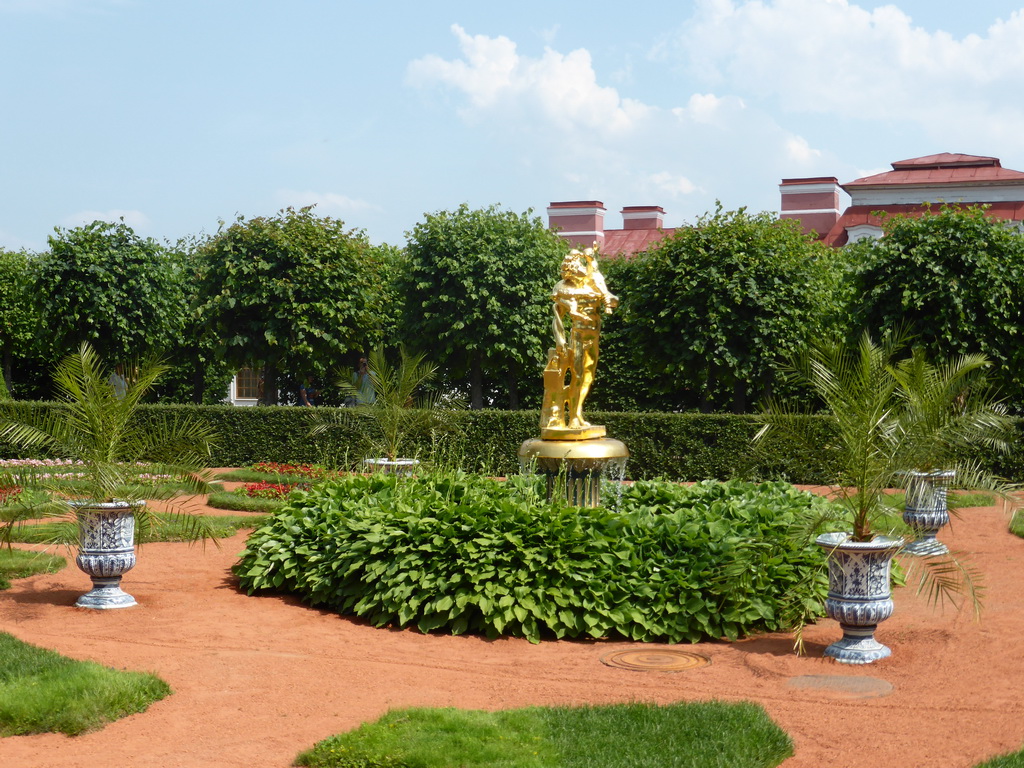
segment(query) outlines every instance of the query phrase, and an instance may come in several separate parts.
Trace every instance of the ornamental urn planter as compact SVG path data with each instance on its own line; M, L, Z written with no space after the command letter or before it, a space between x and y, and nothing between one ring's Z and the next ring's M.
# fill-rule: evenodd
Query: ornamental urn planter
M921 557L948 553L948 548L936 538L937 532L950 521L947 503L947 487L956 473L951 470L938 470L929 472L909 471L903 474L907 478L905 510L902 519L916 532L917 538L905 546L904 551Z
M877 625L892 615L894 606L891 597L891 559L903 546L903 540L879 536L868 542L852 542L848 533L828 533L817 536L816 543L828 553L829 588L825 606L827 616L838 621L843 632L843 638L827 647L824 654L846 664L866 664L891 656L891 649L876 640L874 634Z
M76 558L76 565L92 579L93 588L77 600L76 607L106 610L131 607L137 604L135 598L120 589L121 576L135 566L136 560L134 540L135 536L135 510L145 503L120 501L100 503L89 501L72 502L79 525L79 552Z

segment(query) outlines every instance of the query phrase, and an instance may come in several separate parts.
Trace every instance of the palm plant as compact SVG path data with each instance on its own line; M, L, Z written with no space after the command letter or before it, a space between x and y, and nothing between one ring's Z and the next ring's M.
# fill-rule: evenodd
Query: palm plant
M403 449L412 435L428 432L434 434L440 430L451 428L450 413L463 407L462 400L427 387L436 375L437 367L425 361L424 354L411 355L400 345L398 364L392 366L382 348L372 351L368 358L368 369L375 396L372 402L329 414L315 414L312 435L320 434L354 415L368 419L373 426L373 435L370 439L374 451L393 462L400 458ZM354 395L359 394L351 382L343 380L337 384L346 394Z
M1014 433L1014 420L985 378L991 363L984 355L962 355L945 364L935 365L928 362L922 350L918 348L906 359L897 364L893 370L900 404L900 424L908 448L907 469L926 472L956 468L962 482L977 490L990 490L1000 493L1011 489L981 469L978 461L964 458L965 454L980 448L999 453L1008 453Z
M1006 499L1018 489L987 471L977 459L964 458L965 449L1005 450L1012 425L1003 407L984 383L985 357L963 356L940 366L929 363L919 349L903 358L910 339L898 332L876 344L866 332L852 350L838 341L816 345L792 367L792 373L819 401L833 426L831 437L824 446L809 410L797 410L779 400L769 400L759 418L763 426L754 439L758 443L774 432L783 434L808 451L827 452L837 468L833 481L836 504L803 522L795 535L808 542L817 534L833 532L817 541L833 555L843 542L896 548L909 530L887 502L890 489L903 486L907 471L938 466L955 471L959 487L991 491ZM953 555L923 558L918 591L928 590L932 603L950 602L959 606L964 595L978 612L981 594L975 571ZM801 608L794 618L799 650L802 627L813 612Z
M890 488L901 487L906 470L926 470L938 466L957 470L961 486L1008 496L1017 488L986 471L976 459L963 458L965 450L981 447L1005 452L1014 423L985 384L984 371L990 363L981 355L968 355L939 366L929 363L919 349L903 360L898 359L907 346L907 336L897 333L876 344L866 332L852 350L837 341L816 345L792 367L792 377L807 386L820 403L833 425L832 439L825 445L818 443L820 433L812 428L811 412L795 409L779 399L768 400L758 418L763 426L754 438L757 443L774 433L783 433L807 451L827 452L838 469L834 481L839 506L831 519L810 520L809 530L823 530L831 523L845 523L853 541L867 542L877 534L901 533L886 499Z
M212 435L208 427L193 420L160 416L144 421L137 414L143 397L168 367L157 362L141 365L123 390L115 386L97 353L85 342L77 352L64 358L54 370L53 381L60 407L42 412L29 420L0 422L0 438L20 448L41 449L54 456L78 461L73 467L79 478L71 480L46 480L34 482L30 472L18 479L22 484L41 485L70 504L60 506L61 515L70 509L74 518L77 507L120 501L129 501L141 529L151 527L156 520L141 502L145 499L166 500L182 494L206 493L209 487L200 474L210 454ZM176 504L169 513L185 521L188 534L195 539L206 537L202 518L183 513Z

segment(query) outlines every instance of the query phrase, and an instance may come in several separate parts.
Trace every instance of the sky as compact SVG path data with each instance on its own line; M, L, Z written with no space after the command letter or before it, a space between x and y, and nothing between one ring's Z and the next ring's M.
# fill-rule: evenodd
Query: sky
M893 161L943 152L996 156L1007 169L1024 170L1024 0L950 3L933 0L650 0L644 3L547 2L277 0L0 0L0 248L44 251L54 230L122 217L138 234L164 242L215 233L222 224L306 205L366 233L372 242L401 245L426 214L469 205L545 215L552 201L601 200L607 208L606 227L620 228L622 206L661 205L667 227L689 224L714 208L778 211L782 178L835 175L841 183L889 169Z

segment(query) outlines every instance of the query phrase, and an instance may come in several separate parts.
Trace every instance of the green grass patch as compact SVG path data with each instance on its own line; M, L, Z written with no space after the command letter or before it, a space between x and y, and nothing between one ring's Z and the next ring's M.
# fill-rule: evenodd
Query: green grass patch
M233 492L220 492L210 494L207 500L207 505L214 508L239 511L271 513L280 509L284 504L284 500L253 497Z
M54 573L65 567L67 563L63 557L40 552L34 552L4 547L0 547L0 589L10 589L12 579L26 578L41 573Z
M1010 532L1020 537L1024 538L1024 515L1021 514L1021 510L1016 510L1011 519L1009 527Z
M679 642L736 637L788 628L795 610L820 610L827 588L822 549L794 539L790 532L796 522L827 507L830 502L782 483L705 482L690 487L645 480L624 489L618 510L577 508L544 500L541 480L522 475L500 482L477 476L451 473L400 479L385 475L355 476L293 492L282 508L251 536L235 570L245 591L272 590L295 594L309 604L363 617L375 626L414 626L423 631L521 636L536 642L545 637L622 637L637 641Z
M98 729L108 723L130 714L145 711L150 704L167 696L171 691L165 682L150 674L114 670L95 663L73 660L51 651L26 644L5 633L0 633L0 736L8 736L52 732L59 732L72 736Z
M1007 754L993 758L982 763L977 764L974 768L1024 768L1024 748L1020 751Z
M71 519L44 523L19 524L12 527L9 534L10 541L20 543L64 544L77 542L77 523ZM136 533L137 543L193 541L194 537L189 533L191 525L188 516L177 517L162 513L149 516L156 524L145 530L137 526ZM266 520L265 516L241 515L209 516L202 517L211 537L215 539L231 537L240 530L260 527Z
M793 754L792 742L759 705L744 703L697 702L662 706L640 703L604 706L533 708L491 712L450 709L408 709L392 711L376 721L324 741L297 757L296 764L313 768L469 768L716 768L771 768Z
M309 478L298 477L293 474L284 474L263 472L244 468L222 473L217 475L217 480L228 482L236 482L255 483L262 482L286 484L302 481L311 482Z

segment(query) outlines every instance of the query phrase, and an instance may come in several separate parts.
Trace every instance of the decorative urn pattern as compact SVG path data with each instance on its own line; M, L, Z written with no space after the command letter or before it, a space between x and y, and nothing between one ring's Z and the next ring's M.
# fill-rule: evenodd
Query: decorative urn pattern
M891 597L890 575L892 558L903 546L902 540L879 536L870 542L851 542L848 533L828 533L818 537L815 542L828 553L829 588L825 606L828 617L838 621L843 632L843 638L827 648L824 653L842 663L866 664L891 656L891 650L873 637L878 624L892 615L894 607Z
M112 609L136 606L135 598L120 589L121 576L135 566L136 560L134 543L135 533L135 509L144 502L133 503L116 501L107 503L81 502L73 503L78 521L80 536L80 549L75 561L78 567L92 578L93 588L77 600L76 606L97 609Z
M936 538L937 532L950 521L947 503L947 488L955 474L952 470L927 472L909 471L903 474L907 477L905 510L902 519L917 533L917 538L905 546L905 551L911 554L922 556L944 554L948 552L948 548Z

